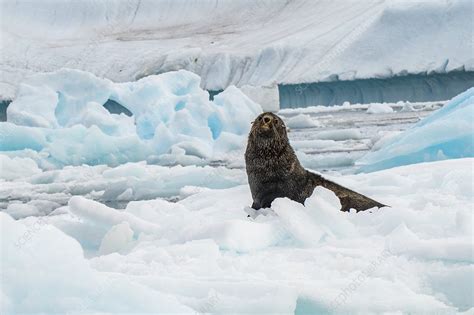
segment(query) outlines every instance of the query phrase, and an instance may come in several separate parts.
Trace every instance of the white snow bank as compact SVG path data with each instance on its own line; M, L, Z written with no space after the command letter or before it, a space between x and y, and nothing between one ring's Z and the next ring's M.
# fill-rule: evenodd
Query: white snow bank
M0 90L3 98L12 98L24 77L36 72L55 71L63 67L81 69L118 82L132 81L147 75L182 69L190 70L203 78L202 87L211 90L219 90L231 85L268 86L274 88L276 84L388 77L413 73L447 72L458 69L473 70L472 45L472 33L469 27L472 19L472 5L470 0L448 2L440 0L411 2L404 0L382 1L299 1L267 0L250 3L242 0L218 2L205 0L195 1L157 2L152 0L132 1L57 1L39 2L6 0L2 6L3 15L1 32L2 44L6 48L2 53Z
M357 190L391 206L377 210L347 213L338 211L339 203L332 192L319 187L304 205L285 199L278 199L254 219L248 218L245 209L252 203L248 184L226 189L199 190L186 198L173 203L161 199L131 202L121 211L81 197L73 197L63 214L13 221L5 214L0 214L2 242L6 255L2 262L2 313L15 312L82 312L221 313L328 313L336 314L361 313L456 313L472 309L472 276L474 260L472 253L472 174L467 172L474 159L458 159L402 167L366 174L329 178L346 186ZM118 167L114 175L132 174L138 179L146 174L150 167L138 162L131 168ZM49 177L73 177L74 172L90 177L86 167L68 167L68 173L55 172ZM84 181L85 189L95 184ZM79 244L87 251L86 260ZM109 169L103 165L94 168Z
M455 158L474 157L474 88L472 88L455 97L440 109L434 113L400 134L394 137L379 150L374 152L370 152L357 162L363 166L359 169L364 172L379 170L396 166L431 161Z
M136 82L116 83L80 71L63 69L56 72L32 76L21 85L16 99L9 105L7 113L8 122L0 124L0 151L33 149L46 157L47 162L56 165L104 164L115 165L130 161L150 159L157 163L200 163L217 155L228 154L232 151L242 149L252 120L261 112L260 106L250 100L235 87L230 87L216 97L213 102L208 100L208 93L199 87L200 80L198 76L185 71L172 72L142 79ZM131 112L133 116L111 114L102 105L109 99L121 104Z

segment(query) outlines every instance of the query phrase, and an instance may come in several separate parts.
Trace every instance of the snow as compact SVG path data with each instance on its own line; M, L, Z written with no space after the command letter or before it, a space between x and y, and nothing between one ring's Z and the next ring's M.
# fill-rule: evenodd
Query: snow
M408 164L440 160L453 158L474 157L474 151L473 141L474 129L473 125L474 117L474 87L452 99L445 106L419 122L404 132L392 138L388 141L377 151L370 152L357 162L361 165L361 171L373 171Z
M208 93L199 87L200 77L184 70L147 77L135 82L115 83L78 70L62 69L56 72L34 75L21 84L17 98L7 108L8 122L0 124L0 135L2 139L0 150L7 151L31 149L38 152L42 161L36 161L40 165L48 164L60 167L65 165L96 164L116 165L127 162L150 159L160 164L174 163L195 164L242 149L252 121L262 110L260 106L249 99L233 85L214 98L213 102L208 100ZM129 110L134 116L111 114L102 106L110 98Z
M472 311L472 276L474 269L472 238L472 173L473 158L466 158L405 166L372 173L343 176L326 176L330 179L368 195L391 206L358 213L338 212L339 202L332 192L318 186L304 205L285 199L276 199L271 208L256 212L249 219L251 197L248 185L243 181L228 188L214 187L187 192L175 202L157 198L129 202L124 209L115 209L93 199L92 191L108 185L105 181L115 177L124 189L133 177L145 187L148 179L166 170L170 186L191 187L197 176L180 177L198 168L212 175L212 168L191 166L170 168L142 163L132 163L117 167L99 166L70 166L64 170L44 171L40 174L27 175L21 180L60 186L63 192L65 183L76 183L75 191L91 191L90 195L68 197L67 205L46 216L31 216L14 221L7 213L0 213L2 236L2 313L44 312L49 313L102 313L133 312L172 313L246 313L250 312L273 313L452 313ZM244 170L226 170L237 179L244 174ZM5 183L18 185L20 178ZM27 190L32 187L17 186L17 190Z
M245 1L219 2L204 0L189 2L156 2L151 0L110 2L94 1L51 1L40 4L25 0L19 1L7 0L2 2L2 21L1 34L3 46L8 48L2 52L0 95L1 99L12 99L18 90L19 83L31 74L58 70L65 67L87 71L117 82L128 82L153 74L182 69L190 70L203 78L200 86L209 90L221 90L231 85L275 88L279 84L394 77L407 74L443 73L457 70L474 71L474 60L472 56L472 31L469 27L472 17L472 3L468 0L449 2L443 0L414 2L403 0L380 1L376 0L353 2L348 5L346 1L262 1L251 3Z

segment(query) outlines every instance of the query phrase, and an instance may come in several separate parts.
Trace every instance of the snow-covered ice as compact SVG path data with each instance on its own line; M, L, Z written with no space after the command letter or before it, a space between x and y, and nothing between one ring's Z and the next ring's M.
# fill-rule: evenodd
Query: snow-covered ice
M362 165L361 171L373 171L401 165L455 158L474 157L474 87L457 96L450 101L442 108L384 144L378 151L370 152L357 162Z
M474 262L472 240L472 173L473 159L459 159L401 167L378 172L330 178L392 206L368 212L338 212L338 201L332 192L319 187L303 206L287 199L277 199L268 211L264 211L254 219L248 218L246 208L252 202L247 184L229 188L198 190L177 202L155 199L130 202L124 210L118 210L84 197L72 197L67 206L49 216L29 217L15 221L6 213L0 213L2 236L2 313L44 312L95 313L129 312L276 313L438 313L449 314L472 310L472 302ZM138 163L126 171L139 179L146 175L148 166ZM78 167L72 167L69 176L80 178L85 172Z

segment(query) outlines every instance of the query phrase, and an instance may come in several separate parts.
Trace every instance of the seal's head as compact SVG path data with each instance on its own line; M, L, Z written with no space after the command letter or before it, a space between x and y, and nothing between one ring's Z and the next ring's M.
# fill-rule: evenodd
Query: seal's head
M252 122L252 126L250 134L257 137L287 137L286 131L286 127L282 119L275 114L270 112L266 112L261 114Z
M270 146L275 147L288 144L288 140L286 127L282 119L278 116L270 112L266 112L261 114L253 121L252 126L249 137L249 140L257 142L261 146Z

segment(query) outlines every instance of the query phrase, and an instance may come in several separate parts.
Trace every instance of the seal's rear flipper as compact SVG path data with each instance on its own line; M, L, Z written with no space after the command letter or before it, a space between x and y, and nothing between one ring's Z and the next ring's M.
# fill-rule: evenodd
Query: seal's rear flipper
M340 197L338 196L341 202L341 211L350 211L353 207L357 212L367 210L376 207L381 208L387 206L380 203L370 198L360 194L347 189L348 191L353 192L349 195L345 194L344 196ZM340 186L343 188L345 187Z
M384 207L387 206L370 198L347 188L338 184L328 180L321 177L322 181L320 185L334 192L340 200L341 204L341 211L350 211L353 207L357 212L360 211L367 210L376 207Z

